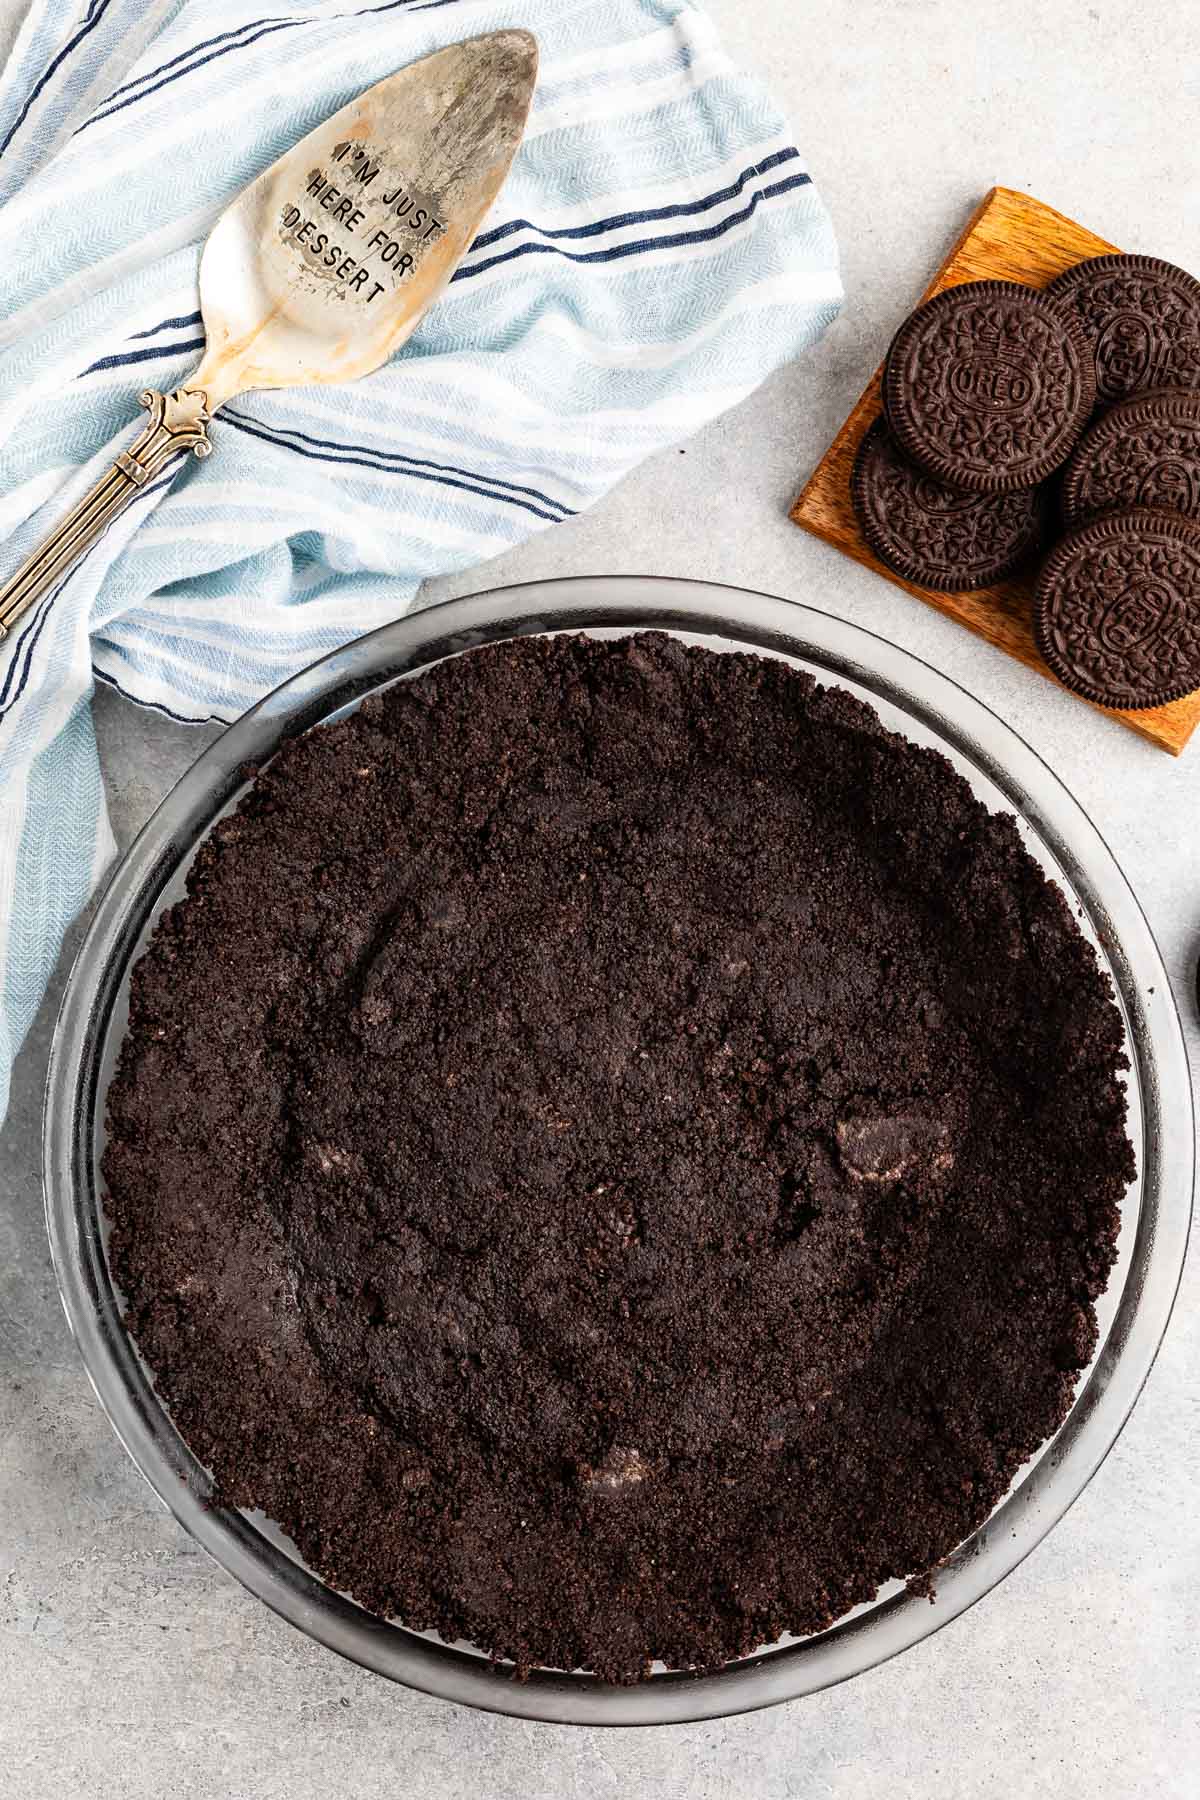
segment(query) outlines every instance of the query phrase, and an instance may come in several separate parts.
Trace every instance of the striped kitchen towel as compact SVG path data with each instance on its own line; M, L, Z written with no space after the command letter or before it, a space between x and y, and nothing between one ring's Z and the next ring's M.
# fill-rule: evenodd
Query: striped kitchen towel
M503 193L446 295L389 366L355 386L252 395L217 414L212 457L141 496L66 582L26 617L0 652L0 1117L12 1059L38 1005L62 938L113 853L89 710L94 680L181 720L230 719L305 663L412 607L423 578L471 564L591 505L644 457L692 432L818 338L841 302L834 237L788 127L764 91L733 71L705 17L687 0L27 0L0 85L0 563L7 574L134 433L140 389L178 386L202 349L196 275L202 242L224 205L283 150L367 85L443 44L501 26L528 26L541 41L541 74L527 136Z

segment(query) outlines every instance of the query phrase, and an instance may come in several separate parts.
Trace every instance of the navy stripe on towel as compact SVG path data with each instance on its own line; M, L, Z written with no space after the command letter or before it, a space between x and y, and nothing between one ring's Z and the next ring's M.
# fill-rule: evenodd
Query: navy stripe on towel
M540 227L525 219L512 220L476 237L472 246L472 254L486 248L519 230L527 229L546 239L581 239L597 236L609 230L637 224L699 214L724 201L736 198L753 177L764 175L787 162L799 159L799 151L793 146L781 150L744 170L732 184L696 200L615 215L578 226L553 229Z
M160 322L155 326L142 331L130 334L131 340L139 340L155 336L159 332L168 328L180 328L201 323L202 319L202 313L198 310L189 314L166 319Z
M382 473L403 475L467 492L475 496L514 505L551 523L560 522L561 513L549 511L515 494L501 492L448 475L434 473L422 468L399 468L387 465L364 453L354 453L348 448L335 453L311 448L288 442L267 429L227 412L224 417L236 428L276 446L288 449L310 460L338 463L369 468Z
M207 338L201 337L179 342L174 342L142 350L118 353L101 358L79 373L78 380L92 373L143 361L178 355L186 352L204 349Z
M34 616L34 628L31 633L27 627L24 637L17 640L23 647L21 653L12 656L0 694L0 718L20 699L27 684L34 650L53 605L70 578L70 574L48 595L44 598ZM133 504L171 485L178 471L173 469L167 476L151 484L135 497ZM8 689L20 663L20 674L15 690L10 695ZM83 553L85 559L93 546Z
M76 135L98 122L159 91L166 86L194 72L214 60L237 50L249 47L267 35L304 25L336 23L338 19L361 17L406 8L417 13L459 3L459 0L386 0L385 4L323 19L286 19L270 18L252 22L195 45L156 69L116 90L98 111L77 128ZM208 48L208 53L180 68L174 66ZM152 83L133 94L126 90L147 82ZM224 41L238 36L239 42ZM241 35L249 31L254 34L248 37Z
M61 584L44 598L18 642L21 647L20 652L13 655L0 690L0 718L12 707L21 696L26 684L33 652L53 603L62 588ZM9 696L9 689L19 668L20 672L15 690Z
M12 126L0 146L0 156L6 152L14 136L24 122L33 104L52 76L72 52L95 27L100 21L111 0L101 0L88 14L79 30L45 68L31 91Z
M112 676L94 664L93 675L96 680L113 689L134 704L148 708L162 714L173 721L188 725L215 723L225 725L229 721L219 714L199 715L187 715L174 711L160 702L142 698L129 692Z
M475 471L434 462L404 453L344 444L311 436L295 428L277 425L271 429L277 434L286 434L314 447L338 451L347 451L397 465L397 472L406 472L404 464L463 477L482 486L504 489L530 497L549 507L557 509L563 517L575 516L573 509L534 488L510 482L490 474L482 475ZM227 408L223 416L237 423L245 417ZM244 421L252 425L257 421Z
M526 242L504 253L460 266L453 278L455 282L468 279L496 266L528 254L551 254L579 263L611 262L658 249L682 247L715 240L751 217L761 202L810 184L808 173L799 173L755 192L746 206L711 226L688 232L680 232L586 252L574 252L540 240Z

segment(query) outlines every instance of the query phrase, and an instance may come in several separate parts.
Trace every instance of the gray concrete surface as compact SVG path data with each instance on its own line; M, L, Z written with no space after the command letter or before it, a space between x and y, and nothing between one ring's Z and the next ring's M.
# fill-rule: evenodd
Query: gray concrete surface
M54 994L21 1058L12 1115L0 1143L0 1794L9 1799L317 1800L317 1796L593 1800L612 1795L698 1800L782 1800L782 1796L1055 1797L1195 1796L1200 1753L1200 1528L1197 1523L1200 1269L1193 1260L1158 1367L1120 1443L1073 1512L1001 1589L937 1637L847 1687L763 1715L664 1732L570 1732L477 1715L389 1687L341 1663L277 1621L206 1560L151 1499L98 1411L64 1327L44 1243L36 1163L40 1096ZM847 409L887 338L982 191L995 181L1026 188L1120 243L1200 267L1199 14L1191 0L1150 0L1137 9L1077 0L826 0L713 0L733 50L771 76L837 219L849 291L848 311L821 348L688 446L643 469L594 512L467 576L436 585L436 598L497 582L589 570L699 574L814 602L893 636L981 695L1033 742L1095 817L1134 883L1161 943L1197 1052L1192 977L1200 940L1200 745L1174 763L789 526L784 508ZM97 711L109 794L123 841L207 739L101 698Z

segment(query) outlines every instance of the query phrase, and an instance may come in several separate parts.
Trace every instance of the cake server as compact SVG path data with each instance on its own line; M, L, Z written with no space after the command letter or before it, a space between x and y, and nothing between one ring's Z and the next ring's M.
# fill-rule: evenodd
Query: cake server
M537 41L524 30L501 30L443 48L370 87L305 137L240 193L218 220L205 244L198 277L207 345L200 364L183 386L168 395L147 388L139 399L151 416L136 439L0 590L0 642L28 608L67 574L108 525L147 484L187 452L203 458L214 448L206 427L221 404L249 390L351 381L375 371L407 339L450 280L504 181L523 134L536 81Z

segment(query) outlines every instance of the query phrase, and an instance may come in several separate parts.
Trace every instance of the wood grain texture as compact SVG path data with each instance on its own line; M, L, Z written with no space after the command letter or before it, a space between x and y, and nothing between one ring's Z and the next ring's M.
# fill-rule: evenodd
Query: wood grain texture
M877 559L861 534L850 497L851 473L861 440L881 411L881 368L875 375L795 503L791 515L794 521L1052 680L1057 680L1037 652L1030 621L1034 581L1030 573L970 593L951 595L918 586L903 579ZM1007 279L1040 288L1080 260L1114 251L1116 247L1024 193L997 187L985 197L921 298L928 299L946 287L977 279ZM1131 711L1096 708L1175 755L1180 754L1200 719L1199 690L1164 707Z

